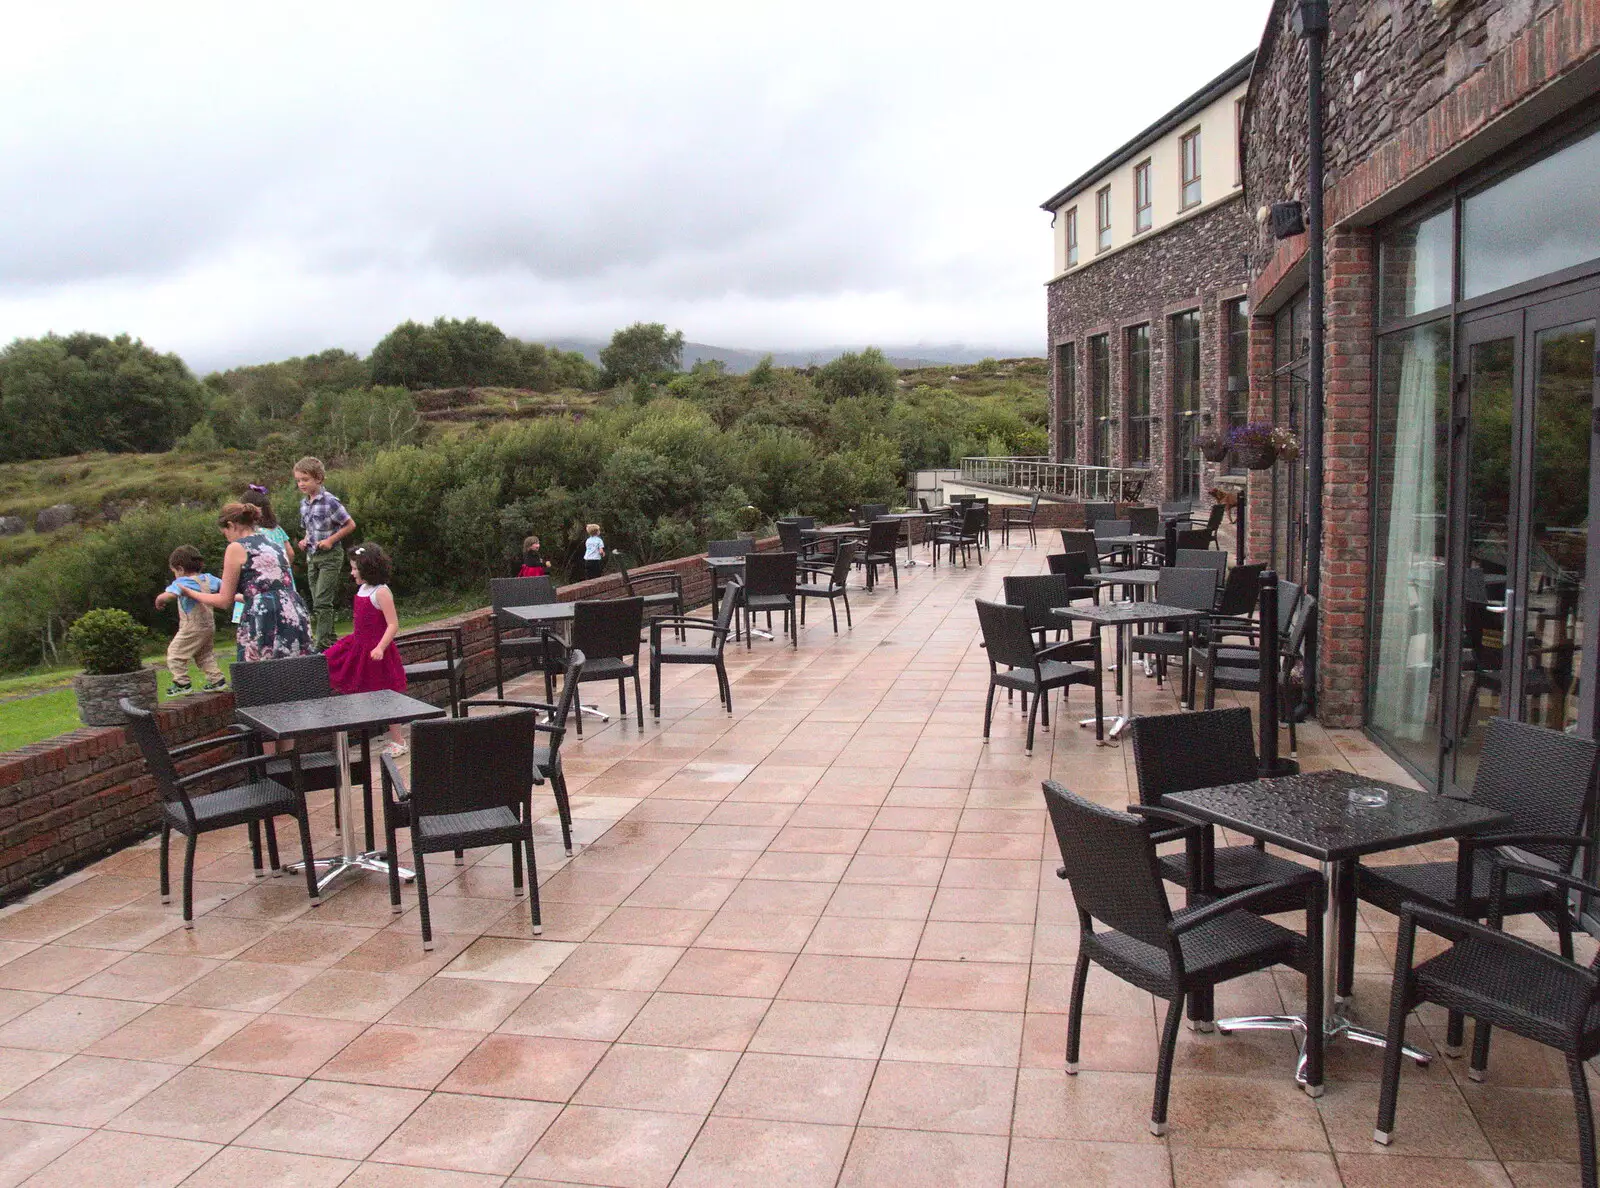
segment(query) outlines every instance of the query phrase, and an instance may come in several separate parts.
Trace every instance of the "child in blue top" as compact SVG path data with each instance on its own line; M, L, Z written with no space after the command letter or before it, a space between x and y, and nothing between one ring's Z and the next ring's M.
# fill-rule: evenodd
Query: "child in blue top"
M597 523L590 523L586 525L587 538L585 542L584 569L585 579L591 579L600 576L603 570L606 551L605 544L601 535L601 526Z
M223 689L227 681L214 655L215 623L211 608L187 596L187 591L213 593L221 589L220 579L203 571L203 557L194 546L180 546L169 556L169 566L175 579L154 601L158 609L175 599L178 603L179 626L165 655L172 680L169 696L183 695L192 691L189 666L192 660L205 676L204 692Z

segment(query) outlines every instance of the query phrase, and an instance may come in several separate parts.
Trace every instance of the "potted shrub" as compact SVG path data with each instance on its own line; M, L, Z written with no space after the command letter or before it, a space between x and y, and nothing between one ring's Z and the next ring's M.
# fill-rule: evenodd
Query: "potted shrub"
M157 702L157 670L144 668L140 656L147 631L125 611L112 609L90 610L71 625L66 636L66 644L85 669L73 682L81 720L88 726L121 726L125 720L117 702L125 696L144 708L154 709Z
M1273 465L1277 457L1277 450L1273 440L1274 427L1263 423L1250 423L1231 430L1228 436L1229 449L1243 466L1252 470L1266 470Z
M1221 463L1225 461L1229 452L1228 444L1224 437L1215 433L1208 433L1198 439L1197 446L1204 460L1211 463Z

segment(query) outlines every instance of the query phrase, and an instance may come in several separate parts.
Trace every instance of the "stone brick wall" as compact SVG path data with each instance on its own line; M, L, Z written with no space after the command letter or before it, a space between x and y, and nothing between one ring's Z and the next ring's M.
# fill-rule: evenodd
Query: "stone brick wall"
M149 833L158 823L156 792L136 747L120 727L84 728L0 756L0 904L27 891L30 887ZM218 733L234 720L233 695L227 692L189 697L164 707L159 718L164 735L174 746ZM473 694L492 687L494 678L492 625L489 609L481 608L428 625L461 628L467 663L465 689ZM710 572L698 555L638 568L638 574L673 570L683 577L686 606L700 606L710 601ZM610 572L598 578L561 587L558 592L563 601L621 595L621 576ZM442 705L446 689L441 682L415 686L414 695ZM195 761L200 766L233 756L218 751ZM777 548L776 537L756 542L760 550ZM508 676L524 671L524 664L508 666Z
M1085 268L1056 279L1048 288L1048 336L1052 373L1051 458L1087 464L1091 461L1091 391L1087 339L1107 333L1111 360L1111 406L1117 429L1111 464L1125 465L1128 424L1125 402L1128 387L1125 330L1143 324L1150 325L1151 466L1154 481L1143 493L1146 500L1164 499L1174 477L1170 445L1172 315L1189 310L1200 310L1201 406L1211 430L1223 427L1226 380L1226 326L1221 303L1244 294L1248 276L1246 264L1256 231L1242 200L1234 199L1133 244ZM1079 430L1075 457L1063 458L1058 426L1062 417L1061 384L1055 373L1059 345L1071 342L1076 352L1076 399ZM1201 493L1213 484L1219 468L1202 462Z

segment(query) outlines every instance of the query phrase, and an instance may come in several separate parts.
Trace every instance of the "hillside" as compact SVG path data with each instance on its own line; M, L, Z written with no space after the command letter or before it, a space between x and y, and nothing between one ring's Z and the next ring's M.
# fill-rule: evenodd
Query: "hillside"
M720 361L732 374L745 374L770 355L774 366L804 368L825 365L848 351L860 351L860 346L836 346L797 350L763 350L721 347L702 343L684 342L682 365L687 369L704 360ZM907 369L972 365L995 356L993 349L968 347L961 344L913 344L880 348L895 367ZM600 349L605 346L604 340L583 338L547 339L543 345L560 350L580 353L598 366Z

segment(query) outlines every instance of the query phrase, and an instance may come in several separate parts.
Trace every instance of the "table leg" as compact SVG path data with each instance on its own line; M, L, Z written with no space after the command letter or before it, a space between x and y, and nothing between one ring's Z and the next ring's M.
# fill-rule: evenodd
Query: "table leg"
M370 870L387 874L390 868L390 856L380 851L361 852L356 849L360 823L353 783L350 777L350 752L348 732L338 731L333 734L334 761L337 775L339 811L336 823L339 837L339 854L331 858L314 860L319 872L318 887L320 892L345 875L360 870ZM399 866L400 877L408 883L414 879L414 871ZM285 869L298 872L303 864L285 864Z
M1322 1025L1324 1045L1340 1038L1378 1048L1387 1047L1385 1034L1358 1025L1349 1018L1336 995L1338 964L1338 938L1346 881L1354 875L1349 863L1323 862L1320 867L1325 893L1322 946L1324 999ZM1224 1035L1243 1030L1292 1030L1303 1035L1309 1022L1302 1016L1285 1015L1281 1016L1251 1016L1217 1020L1216 1029ZM1311 1097L1321 1097L1324 1087L1306 1084L1304 1045L1296 1070L1296 1079ZM1431 1055L1410 1045L1404 1045L1402 1051L1420 1067L1430 1063Z

